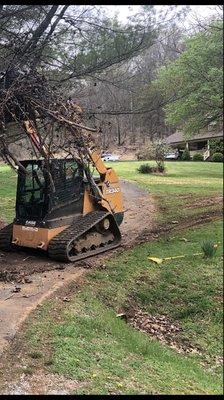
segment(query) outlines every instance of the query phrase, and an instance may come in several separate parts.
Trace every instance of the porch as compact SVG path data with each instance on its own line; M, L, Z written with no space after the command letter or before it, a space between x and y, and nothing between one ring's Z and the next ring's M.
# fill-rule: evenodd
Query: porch
M188 149L190 153L190 157L192 158L194 154L199 153L203 155L204 162L209 160L211 155L210 144L210 140L215 139L219 139L223 138L223 133L224 132L220 131L218 132L209 132L201 133L193 137L189 138L185 138L181 132L176 132L166 138L166 142L172 147L179 150L180 154L186 149Z

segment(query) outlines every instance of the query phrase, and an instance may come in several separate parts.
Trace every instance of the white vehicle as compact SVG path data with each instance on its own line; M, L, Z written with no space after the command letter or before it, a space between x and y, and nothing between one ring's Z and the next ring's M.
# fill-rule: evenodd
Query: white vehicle
M176 160L180 158L180 156L178 150L171 152L166 155L165 158L167 160Z
M107 161L117 161L119 160L119 156L109 153L104 153L106 154L103 154L101 158L102 158L102 160L106 162Z

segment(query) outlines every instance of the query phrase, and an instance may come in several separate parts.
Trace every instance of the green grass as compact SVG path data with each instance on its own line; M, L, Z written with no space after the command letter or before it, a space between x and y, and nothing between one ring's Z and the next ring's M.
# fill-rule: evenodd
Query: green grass
M220 302L222 298L222 272L221 247L220 243L214 257L206 260L202 255L193 256L194 253L202 252L201 246L205 238L214 241L214 243L222 242L222 221L217 222L186 231L183 235L187 242L181 240L183 236L178 233L174 236L150 243L135 247L134 249L124 253L115 260L108 262L109 270L90 273L90 279L98 284L97 292L101 300L114 307L127 306L129 301L134 301L140 308L143 307L149 314L165 314L182 324L186 336L191 338L192 342L201 345L207 358L220 355L221 347L221 334L222 306ZM148 260L148 256L162 258L175 256L187 254L186 258L167 261L159 265ZM116 298L113 297L116 292Z
M137 182L141 186L150 190L153 194L170 195L174 194L177 195L189 195L187 194L203 195L219 193L222 193L223 177L223 167L222 163L196 162L165 162L166 174L162 175L144 174L137 173L137 168L146 161L126 161L124 162L117 162L107 163L107 165L114 168L120 177ZM146 162L150 164L155 164L151 160Z
M221 368L216 361L222 354L222 272L221 245L211 259L192 255L202 251L201 246L204 241L222 242L222 225L219 221L182 232L177 231L156 241L138 246L115 257L107 262L106 269L90 270L85 278L85 283L78 288L74 285L71 289L71 301L66 303L57 298L51 301L47 301L26 321L26 328L22 336L22 353L23 363L31 374L39 367L78 380L82 385L75 394L152 394L217 394L222 392L222 381ZM166 222L172 218L192 217L205 210L217 210L217 206L201 208L199 199L222 195L222 165L213 163L168 162L166 175L141 175L136 170L141 162L111 163L120 177L134 181L151 192L154 196L158 205L162 204L163 212L160 208L160 221ZM202 348L202 354L183 355L140 332L116 317L117 309L122 306L130 308L134 305L153 315L166 315L182 326L181 338L190 340L191 344ZM12 205L15 194L15 174L5 166L0 168L0 207L1 217L9 219L14 214ZM147 256L166 257L187 254L186 258L169 261L158 265L149 261ZM10 370L24 372L15 353L11 360ZM198 209L185 209L186 202L198 202ZM183 237L189 241L180 241Z
M212 210L212 208L200 207L201 200L206 198L210 199L214 196L221 196L223 192L223 170L222 163L196 162L165 162L166 174L142 174L137 171L138 167L146 161L126 161L124 162L117 162L107 163L107 166L113 167L116 171L119 177L135 182L141 187L149 191L155 197L159 211L157 215L158 222L162 224L168 223L174 219L182 220L191 218L200 213ZM186 204L190 204L192 202L198 202L198 209L185 208ZM221 209L221 204L214 204L213 210ZM151 166L155 163L152 161L147 161Z
M17 174L9 167L4 165L0 165L0 218L2 218L9 222L14 218L15 203L16 190Z
M53 300L45 302L26 322L26 329L23 335L23 347L21 352L24 364L34 372L38 367L79 381L81 385L74 394L222 394L222 376L220 366L216 365L216 359L222 355L222 307L221 303L222 287L222 265L220 244L214 257L206 261L202 256L192 257L193 253L201 251L201 245L205 237L217 243L221 241L222 222L216 222L189 230L183 234L187 242L183 242L178 234L167 241L164 237L157 242L143 244L108 261L106 269L89 271L80 287L72 284L69 292L70 301L66 304L57 297ZM191 344L201 346L202 354L183 355L140 332L116 317L118 307L123 306L128 307L134 304L152 315L166 315L183 328L182 336L189 339ZM160 265L149 262L148 256L166 257L181 254L188 254L185 259L168 261ZM40 352L44 357L32 357ZM20 364L14 359L13 364Z
M187 216L191 216L194 211L183 211L183 207L186 201L191 201L197 199L200 206L200 198L209 197L222 194L223 183L222 174L222 163L186 162L166 162L167 171L165 175L139 174L136 169L144 162L138 161L125 161L121 162L106 163L116 170L120 178L127 179L136 182L142 187L150 191L156 197L158 206L162 204L164 208L160 214L160 221L165 222L171 220L176 217ZM0 168L0 217L9 222L14 218L15 210L16 181L17 177L16 173L7 166L1 165ZM150 165L154 163L149 161ZM188 195L188 200L185 199Z

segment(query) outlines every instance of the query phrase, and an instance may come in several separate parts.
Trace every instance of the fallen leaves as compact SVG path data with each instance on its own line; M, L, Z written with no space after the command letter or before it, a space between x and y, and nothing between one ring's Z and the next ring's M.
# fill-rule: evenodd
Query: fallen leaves
M175 350L180 353L193 353L200 354L200 350L199 347L191 345L191 344L188 340L183 338L181 334L183 331L179 324L172 322L168 317L164 315L160 316L152 316L140 310L138 310L133 316L128 318L128 322L135 328L148 334L152 337L158 340L163 343L168 345Z

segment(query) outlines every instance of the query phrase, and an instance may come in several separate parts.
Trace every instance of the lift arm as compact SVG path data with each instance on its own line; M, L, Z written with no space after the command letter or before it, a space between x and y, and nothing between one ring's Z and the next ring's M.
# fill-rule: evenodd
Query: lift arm
M46 146L41 143L39 136L35 127L35 125L33 121L31 120L25 120L23 124L24 129L27 135L33 144L35 148L39 151L42 156L46 157L53 156L52 154Z
M122 197L119 180L116 173L113 168L107 168L104 163L98 151L96 150L91 151L88 147L87 152L90 159L93 165L99 173L100 177L100 183L98 184L96 183L90 173L86 169L86 174L90 184L93 190L94 195L97 200L103 207L111 212L119 212L123 211ZM53 154L49 150L46 145L42 144L38 134L34 122L31 120L25 120L24 123L24 128L29 138L33 144L35 148L39 151L42 156L46 158L53 157ZM53 188L54 186L52 181Z

